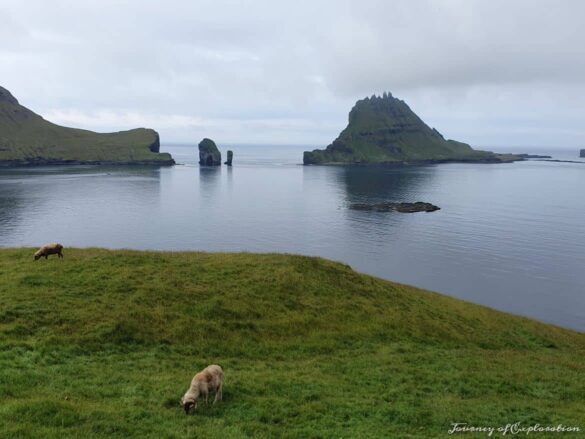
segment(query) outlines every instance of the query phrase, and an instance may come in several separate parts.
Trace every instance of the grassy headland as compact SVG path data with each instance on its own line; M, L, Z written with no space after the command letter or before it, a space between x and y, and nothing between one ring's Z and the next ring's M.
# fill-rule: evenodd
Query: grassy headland
M0 254L0 424L5 438L121 437L185 438L296 437L389 437L414 438L445 437L452 422L499 426L514 422L584 426L585 412L585 335L425 291L359 274L342 264L316 258L281 255L177 253L65 249L65 260L32 261L33 249L1 249ZM212 362L223 366L227 375L223 402L213 407L202 404L193 416L185 416L178 403L195 372Z
M64 127L49 122L22 105L5 89L0 86L0 166L17 166L67 164L111 164L173 165L174 161L169 153L159 153L160 145L158 133L151 129L141 128L113 133L98 133L86 130Z

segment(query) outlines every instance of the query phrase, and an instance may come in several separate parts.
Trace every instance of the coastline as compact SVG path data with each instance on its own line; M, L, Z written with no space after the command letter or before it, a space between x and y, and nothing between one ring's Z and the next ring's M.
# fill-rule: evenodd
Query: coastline
M303 163L304 166L372 166L393 167L429 165L456 163L479 164L505 164L523 161L527 161L529 159L519 156L518 157L507 159L481 159L477 160L453 159L426 160L408 161L367 162L333 162L311 163Z
M103 160L97 161L46 159L32 159L4 160L0 161L0 168L27 167L54 166L81 165L104 166L159 166L163 167L176 165L175 161L172 157L168 160L148 160L126 161L113 161Z

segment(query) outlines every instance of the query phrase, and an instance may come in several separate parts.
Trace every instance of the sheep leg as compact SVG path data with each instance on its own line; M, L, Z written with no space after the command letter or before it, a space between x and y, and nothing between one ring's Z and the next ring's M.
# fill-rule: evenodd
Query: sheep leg
M48 255L46 253L45 257L46 261L48 259Z
M220 384L216 390L215 398L213 403L215 404L218 400L221 401L222 399L222 385Z

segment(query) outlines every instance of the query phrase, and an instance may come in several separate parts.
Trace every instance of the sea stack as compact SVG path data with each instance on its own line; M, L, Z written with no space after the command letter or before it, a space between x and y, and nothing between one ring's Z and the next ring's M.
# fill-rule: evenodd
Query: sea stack
M581 149L580 152L580 156L581 158L585 158L585 149Z
M228 166L232 166L233 155L233 151L229 150L227 152L227 161L223 164L226 164Z
M198 144L199 152L199 164L203 166L221 166L221 154L213 140L205 138Z

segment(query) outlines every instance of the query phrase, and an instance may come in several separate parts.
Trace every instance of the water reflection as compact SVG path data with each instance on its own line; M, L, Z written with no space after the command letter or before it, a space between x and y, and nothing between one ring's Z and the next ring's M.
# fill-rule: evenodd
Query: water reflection
M384 167L371 167L354 166L341 168L341 172L336 173L340 184L345 187L347 204L358 202L406 201L411 202L419 200L413 199L425 193L425 187L431 186L434 176L435 168L431 166L425 167L402 168Z
M3 245L30 245L35 246L48 241L74 242L78 245L108 245L117 247L126 240L126 247L131 244L129 231L134 231L158 213L160 169L150 167L72 167L38 168L6 171L0 174L0 223ZM14 232L18 229L25 232L19 235ZM126 222L121 223L119 218L125 218Z
M198 168L199 172L199 182L200 194L201 198L210 201L212 201L217 198L220 183L221 175L222 171L220 166L203 166Z
M0 177L0 185L3 189L0 193L0 230L2 234L7 234L22 221L27 204L24 198L24 183L17 181L13 181Z
M434 184L435 172L434 167L414 167L410 168L353 166L341 168L333 174L336 186L344 188L344 200L342 207L346 221L347 232L359 238L366 253L362 257L373 258L382 253L387 257L391 257L386 250L382 252L382 248L394 237L403 232L402 226L408 226L413 220L412 215L395 212L380 212L352 210L348 207L353 203L360 203L434 201L431 191Z
M228 166L226 167L227 173L227 183L229 192L231 193L233 188L233 170L232 166Z

